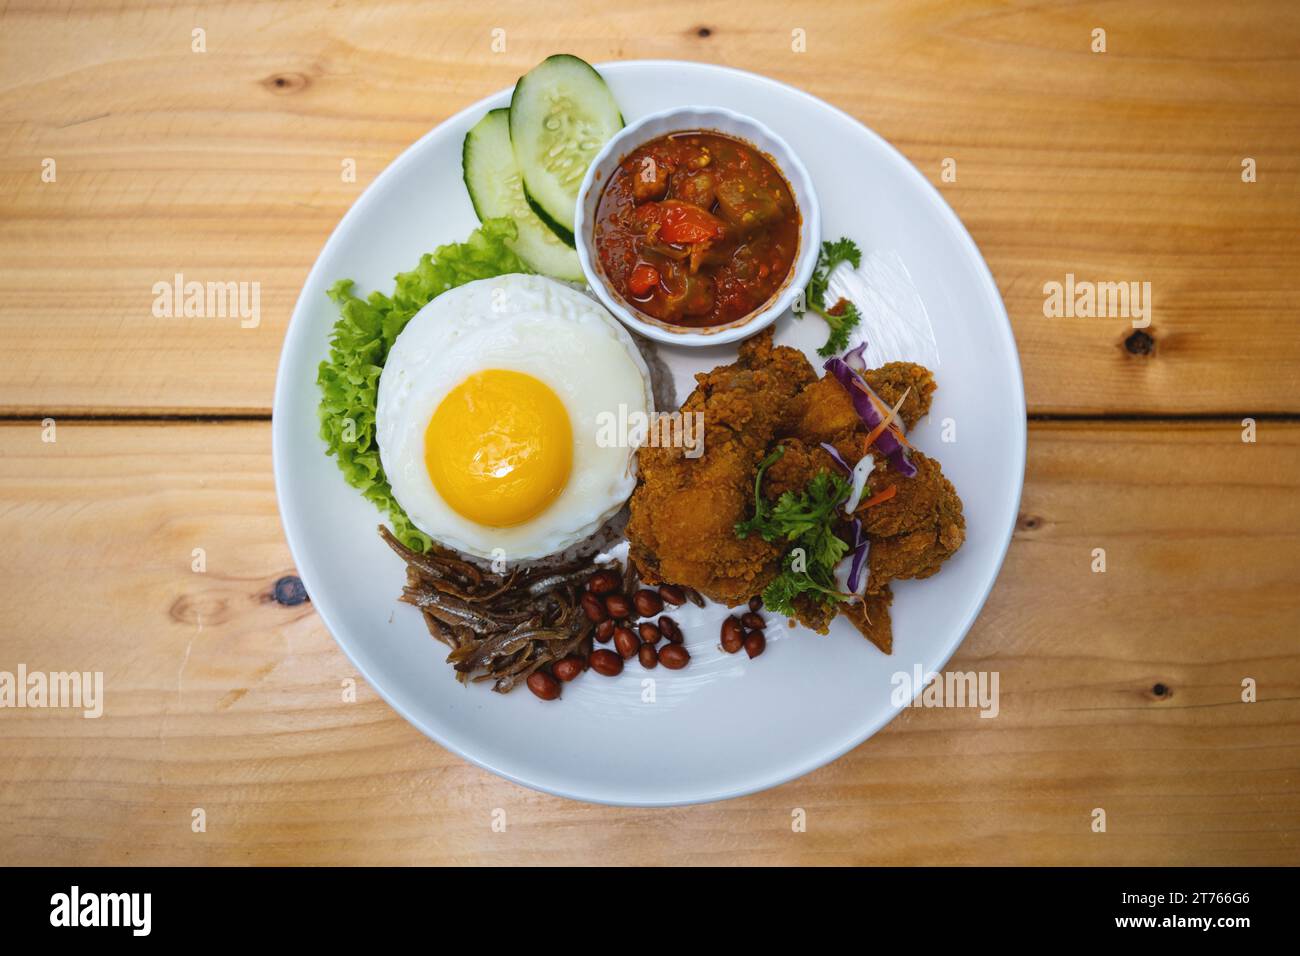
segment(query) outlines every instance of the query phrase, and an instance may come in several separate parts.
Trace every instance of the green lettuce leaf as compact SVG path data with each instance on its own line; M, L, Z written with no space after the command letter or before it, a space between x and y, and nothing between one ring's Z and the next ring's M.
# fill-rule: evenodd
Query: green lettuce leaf
M364 300L353 293L353 280L341 279L327 292L341 312L331 334L329 358L320 364L317 382L322 394L319 410L321 438L326 442L326 453L335 456L345 479L389 517L395 536L409 547L422 552L430 547L431 539L414 527L394 497L381 465L375 431L375 411L379 379L392 344L411 318L436 295L474 280L530 271L506 244L517 236L516 226L510 218L488 219L463 242L444 245L423 256L415 269L396 275L393 295L374 292Z

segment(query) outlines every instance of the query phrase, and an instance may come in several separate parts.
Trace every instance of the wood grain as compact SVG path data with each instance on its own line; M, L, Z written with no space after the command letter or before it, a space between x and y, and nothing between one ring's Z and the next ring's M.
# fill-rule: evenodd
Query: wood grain
M60 423L55 444L43 443L37 423L0 426L0 576L5 581L0 669L104 670L107 690L106 716L90 721L65 710L0 710L0 863L877 863L1300 864L1300 654L1296 595L1300 580L1300 425L1262 422L1256 444L1243 444L1236 424L1038 424L1033 427L1021 523L993 597L949 669L997 670L1001 681L1001 714L987 721L968 710L909 710L848 756L800 780L752 797L702 807L649 811L593 807L533 793L472 767L422 737L362 684L356 703L341 703L340 681L356 676L308 604L287 608L269 598L275 580L293 571L277 518L265 422L171 424ZM1239 702L1245 677L1258 681L1258 703ZM1090 833L1091 812L1107 811L1108 832ZM206 810L207 832L191 833L191 810ZM195 547L206 549L206 573L190 570ZM1089 570L1097 547L1106 548L1107 572ZM807 812L807 833L790 829L796 807ZM506 811L505 833L490 827L496 807Z
M1021 352L1032 413L1300 413L1300 330L1296 307L1300 281L1300 7L1283 1L1247 3L885 2L752 0L739 18L732 2L670 0L632 10L595 2L476 4L420 2L139 4L86 0L69 4L6 3L0 18L0 412L25 415L79 412L268 412L282 334L306 272L333 226L369 182L405 147L440 120L513 80L544 55L566 49L592 60L659 57L709 61L761 72L797 85L858 117L898 146L943 192L981 245L1009 307ZM1147 281L1152 285L1154 353L1135 356L1123 347L1132 330L1128 319L1045 319L1042 286L1070 274L1092 281ZM261 282L261 326L242 330L234 320L152 318L152 286L179 271L192 279ZM1107 30L1107 52L1090 53L1091 30ZM342 158L357 159L357 183L340 179ZM1241 181L1244 157L1257 161L1258 182ZM194 28L206 30L206 53L190 52ZM491 53L492 29L506 30L506 51ZM957 161L956 182L939 178L945 157ZM791 51L793 30L806 31L806 53ZM55 183L40 179L47 157L58 163Z

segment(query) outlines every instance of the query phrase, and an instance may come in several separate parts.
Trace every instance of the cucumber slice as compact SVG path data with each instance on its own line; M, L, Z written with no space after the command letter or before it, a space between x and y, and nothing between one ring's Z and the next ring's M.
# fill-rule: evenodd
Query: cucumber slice
M589 165L601 147L623 126L622 116L606 84L594 68L576 56L562 54L549 57L518 81L510 105L510 135L530 206L559 235L572 245L578 191Z
M504 216L512 217L518 227L518 237L509 244L528 266L541 274L565 280L581 281L584 277L576 252L535 215L525 197L522 179L516 164L509 133L509 109L501 108L489 112L467 133L463 147L463 178L479 220Z

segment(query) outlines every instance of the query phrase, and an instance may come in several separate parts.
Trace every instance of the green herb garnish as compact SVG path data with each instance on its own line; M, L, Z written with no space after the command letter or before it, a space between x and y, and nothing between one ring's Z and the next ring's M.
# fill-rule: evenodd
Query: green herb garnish
M825 299L830 274L840 263L849 262L855 269L861 265L861 252L855 243L846 237L833 242L823 242L819 255L818 262L805 293L806 306L822 317L830 328L830 335L826 343L818 350L818 354L824 356L841 353L848 348L850 330L860 323L861 316L856 306L846 299L842 299L828 307Z
M396 537L406 546L420 552L429 549L431 539L414 527L394 497L381 465L375 431L375 410L379 378L391 347L412 316L437 295L473 280L530 271L506 244L517 236L516 226L510 218L488 219L463 242L444 245L424 256L413 270L398 274L392 297L375 292L364 300L352 293L353 280L341 279L327 293L341 311L331 335L329 357L319 365L318 382L322 396L319 408L321 438L326 442L326 453L335 456L346 480L389 517Z
M783 540L793 545L782 560L782 570L763 592L764 605L777 613L795 615L793 600L801 594L810 594L821 603L829 604L845 599L834 578L834 568L849 550L849 545L833 533L837 508L848 496L851 488L845 479L828 471L819 472L801 492L785 491L774 504L769 504L761 494L761 481L766 470L782 456L785 447L778 446L760 462L755 479L755 511L752 517L735 525L735 534L742 539L755 532L768 542Z

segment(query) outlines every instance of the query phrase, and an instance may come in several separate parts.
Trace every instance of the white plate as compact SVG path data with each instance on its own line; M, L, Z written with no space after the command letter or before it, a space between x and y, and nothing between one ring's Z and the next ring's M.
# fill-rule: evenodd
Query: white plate
M911 433L914 445L937 456L965 503L967 543L935 578L895 585L893 656L883 655L841 620L826 637L772 621L767 652L756 660L724 654L717 646L721 610L685 608L679 615L693 660L683 672L644 671L634 662L615 680L588 673L565 687L562 702L545 704L523 689L501 696L484 685L461 687L415 609L397 603L405 571L375 532L380 516L343 478L318 437L316 372L337 314L325 292L337 278L355 278L360 290L392 290L392 276L441 243L462 239L478 224L461 179L462 137L487 109L509 105L506 89L447 120L408 149L365 191L328 240L296 305L281 357L273 415L274 467L283 524L300 574L320 616L366 680L400 713L430 737L466 759L519 783L570 798L611 804L668 805L721 800L770 787L819 768L862 742L892 718L891 677L897 671L941 669L975 620L998 574L1017 516L1025 456L1026 426L1023 386L1013 336L996 286L972 239L942 198L900 153L856 120L803 92L751 73L695 63L642 61L599 65L627 121L668 108L700 103L735 109L767 124L801 154L821 196L824 237L852 236L864 250L904 264L930 317L941 364L933 413ZM679 399L689 392L694 371L733 360L735 345L661 350L677 378ZM825 338L824 323L785 316L777 324L777 340L813 351ZM957 442L941 443L942 420L955 422ZM654 681L654 702L645 702L644 680Z

